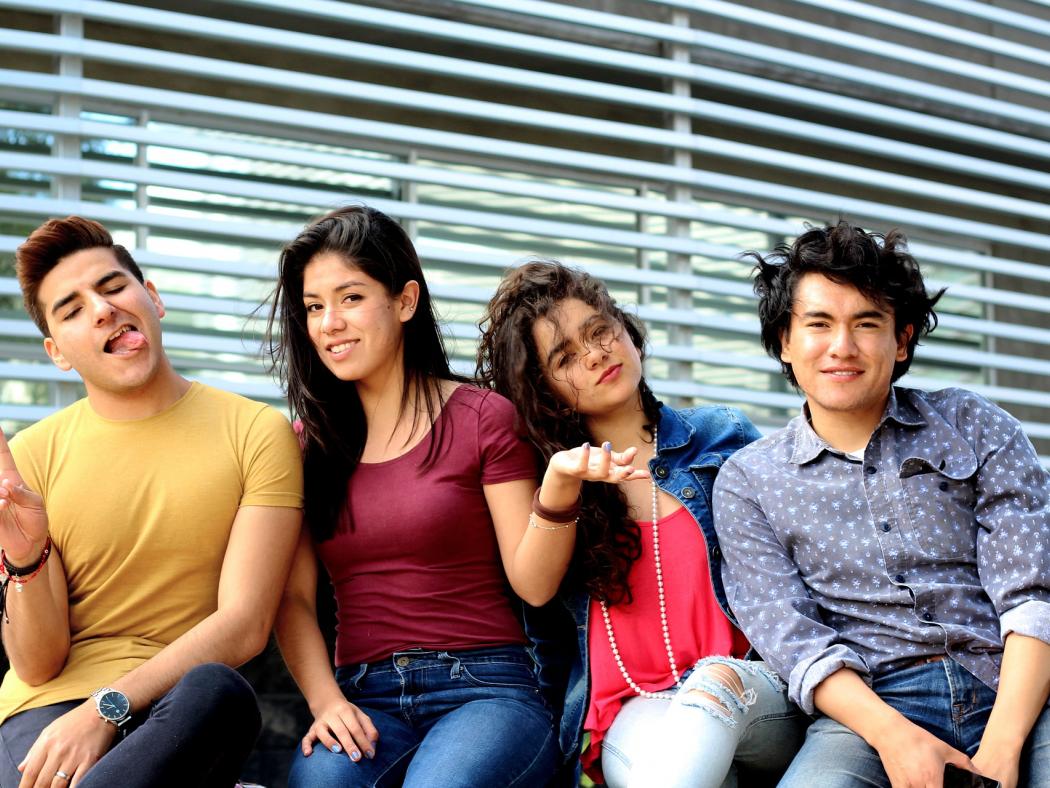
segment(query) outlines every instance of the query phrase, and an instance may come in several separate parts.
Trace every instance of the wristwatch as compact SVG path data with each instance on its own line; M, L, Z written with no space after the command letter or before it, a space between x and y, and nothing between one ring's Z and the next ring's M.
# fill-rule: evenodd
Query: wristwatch
M106 687L102 687L90 695L95 701L98 713L102 719L115 725L119 730L131 717L130 701L126 695L120 691Z

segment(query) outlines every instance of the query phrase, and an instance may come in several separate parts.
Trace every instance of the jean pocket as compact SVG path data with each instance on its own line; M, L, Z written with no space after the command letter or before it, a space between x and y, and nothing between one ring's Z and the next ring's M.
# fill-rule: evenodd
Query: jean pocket
M538 681L531 666L525 662L509 661L486 661L469 662L465 661L461 664L461 677L468 683L478 687L499 688L522 690L539 693Z

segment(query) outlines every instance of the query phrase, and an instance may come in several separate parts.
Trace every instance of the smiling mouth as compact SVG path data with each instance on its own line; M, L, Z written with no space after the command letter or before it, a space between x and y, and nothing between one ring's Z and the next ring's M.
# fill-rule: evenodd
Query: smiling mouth
M861 370L827 370L823 373L835 377L844 378L855 377L861 375L863 371Z
M355 339L351 341L348 341L338 344L330 346L326 348L327 352L334 355L339 355L349 350L358 343Z

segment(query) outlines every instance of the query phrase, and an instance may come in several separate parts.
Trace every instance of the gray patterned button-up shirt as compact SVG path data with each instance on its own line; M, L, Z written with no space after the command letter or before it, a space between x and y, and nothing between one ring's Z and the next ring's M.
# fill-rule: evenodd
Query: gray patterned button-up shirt
M723 575L729 603L756 650L788 681L790 697L811 714L816 685L842 667L850 668L870 679L927 656L948 655L990 687L997 687L1004 638L1011 631L1050 642L1050 480L1016 419L980 396L960 389L926 392L896 387L860 462L833 449L815 433L804 414L792 420L787 427L740 450L725 463L715 482L715 525L725 560Z

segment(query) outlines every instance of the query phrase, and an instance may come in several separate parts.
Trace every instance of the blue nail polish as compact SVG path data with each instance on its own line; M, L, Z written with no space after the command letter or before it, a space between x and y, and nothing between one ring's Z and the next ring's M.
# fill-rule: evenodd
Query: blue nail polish
M602 446L603 450L607 452L611 452L611 442L607 441L602 444Z
M376 756L373 750L367 750L365 754L367 758L372 759Z
M350 757L355 762L359 760L361 756L359 752L355 750L351 752Z
M342 752L342 748L340 744L336 743L330 747L330 751L334 753L338 753Z

